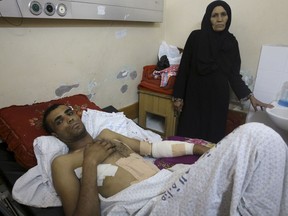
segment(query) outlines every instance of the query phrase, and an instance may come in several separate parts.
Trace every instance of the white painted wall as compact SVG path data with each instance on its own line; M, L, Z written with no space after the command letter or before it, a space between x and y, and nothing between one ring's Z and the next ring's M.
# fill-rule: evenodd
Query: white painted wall
M142 78L142 66L157 62L157 52L163 36L161 24L157 23L116 22L104 21L77 21L33 20L24 20L22 26L13 26L0 19L0 108L14 104L29 104L48 100L56 98L81 93L91 96L91 100L101 107L113 104L117 108L125 107L138 101L137 86ZM56 94L61 86L63 93L67 91L64 95ZM20 22L12 19L9 20L14 23ZM76 87L68 91L71 86Z
M158 50L162 40L182 48L190 32L199 27L206 7L211 2L207 0L165 0L164 20L163 24L99 21L70 21L24 20L22 26L12 26L0 17L0 108L14 104L29 104L53 99L58 97L55 91L62 87L74 85L80 85L67 92L64 96L80 93L91 95L91 100L103 107L111 104L117 108L122 108L138 101L137 86L140 82L143 65L156 63ZM262 44L288 44L288 30L287 26L288 14L286 10L288 6L288 1L284 0L273 1L269 0L233 0L226 0L231 5L233 18L230 30L238 38L242 59L242 69L254 75L256 74ZM8 19L15 24L20 21ZM120 75L127 75L124 79Z

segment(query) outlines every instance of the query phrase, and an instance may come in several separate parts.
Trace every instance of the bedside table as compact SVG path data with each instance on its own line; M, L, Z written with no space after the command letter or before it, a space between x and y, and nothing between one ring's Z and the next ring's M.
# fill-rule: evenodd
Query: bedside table
M150 130L159 134L164 138L175 135L175 131L176 127L177 119L174 115L173 103L171 102L172 96L143 89L138 89L139 97L139 125L144 128Z

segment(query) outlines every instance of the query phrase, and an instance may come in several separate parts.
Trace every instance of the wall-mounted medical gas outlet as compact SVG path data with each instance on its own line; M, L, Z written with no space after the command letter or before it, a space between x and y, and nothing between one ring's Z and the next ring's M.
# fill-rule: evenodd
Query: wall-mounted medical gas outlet
M78 19L101 20L137 21L150 22L162 22L163 18L163 12L164 0L0 0L0 12L1 16L6 17L28 18L57 19Z
M52 16L55 12L55 7L53 3L49 2L45 3L44 9L45 13L49 16Z
M41 3L38 1L32 1L29 3L29 7L30 11L32 14L37 16L41 14L43 11ZM56 9L55 8L54 4L50 2L46 2L44 6L44 11L46 15L51 16L54 14ZM61 16L65 15L67 13L63 13L63 9L61 9L61 10L58 14ZM66 6L63 4L60 4L60 7L63 8L63 5Z
M66 15L67 11L67 9L65 5L65 4L60 3L60 4L57 5L56 8L58 15L62 17Z
M42 13L42 8L41 4L37 1L31 1L29 4L29 8L31 13L35 15L38 15Z

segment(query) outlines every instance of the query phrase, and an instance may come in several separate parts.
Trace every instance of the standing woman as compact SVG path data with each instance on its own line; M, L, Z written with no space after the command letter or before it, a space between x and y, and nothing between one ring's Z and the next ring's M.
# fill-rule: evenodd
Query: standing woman
M216 143L222 139L225 135L226 124L229 105L229 85L232 88L239 100L250 100L253 107L257 112L257 106L264 107L270 107L270 105L263 103L255 98L250 90L243 80L240 74L241 59L237 40L228 30L231 23L231 10L229 5L225 1L217 0L208 5L201 24L201 30L192 31L186 42L174 88L173 96L174 108L177 112L181 112L177 130L177 135L181 136L201 138Z

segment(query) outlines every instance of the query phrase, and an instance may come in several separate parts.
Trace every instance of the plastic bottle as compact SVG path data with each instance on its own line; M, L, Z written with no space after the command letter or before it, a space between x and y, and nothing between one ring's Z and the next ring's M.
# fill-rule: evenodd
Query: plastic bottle
M280 97L278 101L278 104L282 106L288 107L288 81L286 81L283 85L281 91Z

